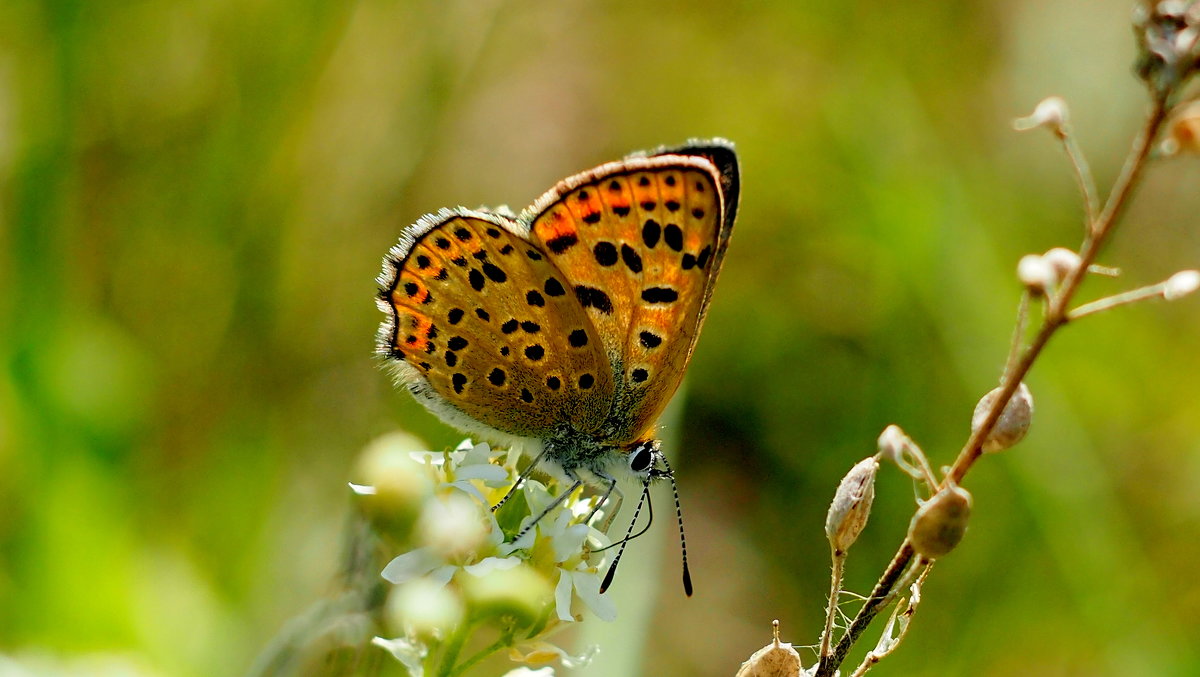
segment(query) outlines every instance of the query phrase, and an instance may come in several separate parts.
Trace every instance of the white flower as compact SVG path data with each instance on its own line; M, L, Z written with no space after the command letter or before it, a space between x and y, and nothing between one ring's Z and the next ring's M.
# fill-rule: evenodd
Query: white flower
M592 653L574 657L544 640L576 619L571 611L575 596L598 617L609 622L616 618L616 606L598 591L611 551L595 552L611 544L607 536L579 520L591 512L595 499L576 492L545 513L557 497L544 483L526 477L512 505L499 512L505 521L502 528L491 508L518 479L517 454L468 441L449 452L413 452L410 456L429 480L431 489L421 508L411 535L416 542L413 549L392 559L382 571L383 579L408 589L394 594L395 627L404 627L406 636L395 639L376 638L374 643L390 652L416 675L429 651L418 637L452 632L452 613L429 618L417 602L434 600L451 612L464 601L461 618L500 612L513 613L512 582L527 579L531 593L521 600L534 614L539 604L543 610L552 592L555 608L538 632L509 651L514 660L534 664L558 661L567 668L589 661ZM550 667L537 669L521 668L508 674L545 677L555 674ZM522 529L540 516L540 521L517 541L508 543L514 529ZM353 491L365 499L371 497L371 486L351 486Z

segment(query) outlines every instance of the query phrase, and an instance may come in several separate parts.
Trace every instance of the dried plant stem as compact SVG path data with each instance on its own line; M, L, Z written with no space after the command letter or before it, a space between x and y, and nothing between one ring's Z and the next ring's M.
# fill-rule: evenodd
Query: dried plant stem
M1156 138L1168 113L1166 97L1156 93L1151 109L1103 209L1088 226L1080 251L1080 265L1065 279L1056 295L1050 301L1039 331L1012 368L1005 375L1001 389L984 419L971 435L941 484L959 484L982 454L982 445L994 428L1005 408L1053 334L1069 320L1067 307L1117 222L1141 176ZM883 572L870 595L831 654L822 656L814 677L832 677L858 639L890 599L890 594L914 555L913 547L906 539Z
M1094 179L1091 173L1089 165L1074 135L1069 133L1060 133L1059 137L1071 162L1078 186L1084 199L1087 223L1089 231L1094 228L1099 208L1099 200Z
M1028 311L1031 293L1027 289L1022 295L1019 305L1017 319L1011 341L1010 348L1002 378L1011 373L1017 361L1028 324Z
M1068 320L1072 321L1117 307L1153 298L1162 296L1166 285L1162 283L1157 283L1104 298L1080 306L1068 312Z
M889 619L884 634L874 650L870 650L850 677L862 677L868 670L894 651L900 644L907 633L911 619L914 615L921 600L921 590L927 577L933 566L933 562L927 561L922 564L922 570L916 581L911 588L911 594L906 605L903 601L893 611ZM893 634L898 622L900 630Z
M833 551L832 556L831 584L827 608L825 628L821 637L820 650L819 654L822 658L829 655L832 644L832 637L835 617L838 610L838 601L840 594L846 556L845 552Z

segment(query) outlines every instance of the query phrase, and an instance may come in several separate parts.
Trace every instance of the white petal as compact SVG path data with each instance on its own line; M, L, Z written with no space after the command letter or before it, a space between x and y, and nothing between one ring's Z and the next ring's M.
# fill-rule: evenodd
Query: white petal
M503 467L486 462L480 463L466 464L459 467L455 474L456 480L469 480L473 479L482 480L488 483L493 483L497 486L508 483L508 471Z
M350 490L356 495L376 495L376 487L369 485L361 485L352 483L348 483Z
M480 444L471 446L465 449L466 453L459 465L465 465L488 464L491 452L487 444ZM464 450L460 447L460 451Z
M584 603L596 616L602 620L610 622L617 618L617 610L615 604L610 597L602 596L599 591L601 580L597 573L575 571L570 573L576 592Z
M404 638L388 639L376 636L372 639L371 643L388 651L407 668L410 677L423 677L423 667L422 663L427 651L425 646Z
M485 503L486 500L482 493L468 480L457 480L442 486L449 486L462 491L467 494L480 503Z
M487 512L487 517L489 522L490 528L487 539L488 543L497 548L502 549L504 545L504 535L502 530L498 523L494 513L490 508ZM511 553L512 549L499 553L502 555L507 555Z
M575 524L565 529L563 533L552 539L552 546L554 551L555 561L560 563L572 556L578 554L581 550L583 542L589 531L589 527L584 524ZM569 517L569 513L563 514Z
M555 589L555 596L557 617L561 620L570 622L576 620L571 612L571 607L573 587L572 581L569 572L561 570L559 580Z
M587 666L600 651L599 645L589 645L584 653L574 656L563 652L561 660L563 667L570 669Z
M466 572L478 577L482 577L493 571L511 569L521 564L522 560L516 557L488 557L475 564L463 567Z
M441 560L436 556L431 548L419 548L398 556L390 561L382 571L382 578L394 584L399 584L408 580L424 575L442 564Z
M429 573L428 578L434 582L443 586L449 583L458 568L452 565L444 565L436 569Z

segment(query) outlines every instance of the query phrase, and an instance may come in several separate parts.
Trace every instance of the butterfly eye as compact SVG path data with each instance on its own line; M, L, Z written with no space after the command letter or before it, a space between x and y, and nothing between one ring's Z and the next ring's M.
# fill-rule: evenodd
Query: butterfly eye
M649 444L642 444L637 447L631 452L630 461L630 469L636 473L643 473L650 467L653 459L653 452Z

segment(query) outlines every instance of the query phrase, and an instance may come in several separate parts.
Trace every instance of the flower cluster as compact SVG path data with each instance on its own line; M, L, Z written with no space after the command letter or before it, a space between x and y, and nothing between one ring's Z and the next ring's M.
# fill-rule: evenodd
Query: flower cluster
M568 668L588 661L590 653L576 657L547 641L553 634L583 617L576 611L581 605L603 620L615 620L617 610L609 598L600 595L601 575L610 557L608 536L581 521L594 510L596 499L579 491L548 512L516 542L511 540L555 500L549 486L531 478L524 479L519 490L496 512L491 509L518 481L517 454L466 441L450 452L412 451L415 440L399 433L380 438L365 450L360 471L367 483L350 485L384 541L402 553L391 560L381 574L393 587L385 609L392 637L376 637L374 643L392 653L415 677L437 668L437 674L459 674L492 653L505 648L513 660L541 668L516 674L553 675L553 669L545 664L557 661ZM499 633L495 641L469 657L460 656L476 632Z

